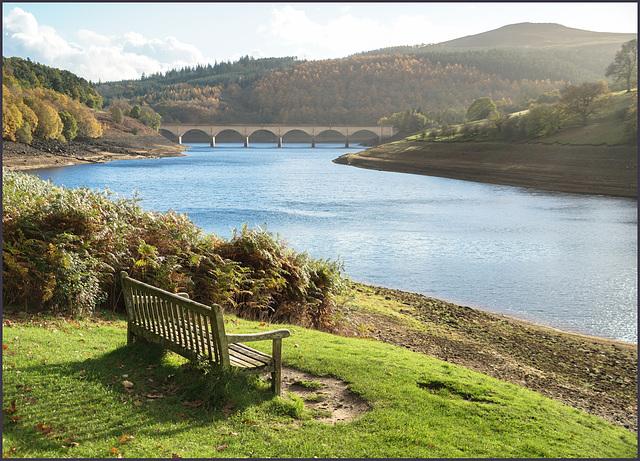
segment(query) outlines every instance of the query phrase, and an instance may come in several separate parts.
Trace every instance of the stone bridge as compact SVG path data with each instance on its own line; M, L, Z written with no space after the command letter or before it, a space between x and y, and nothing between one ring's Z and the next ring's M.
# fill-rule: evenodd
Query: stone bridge
M345 147L349 147L349 140L356 134L370 133L372 138L377 137L379 142L394 135L400 130L396 127L390 126L357 126L335 125L307 125L251 124L208 125L192 124L161 124L160 129L171 133L178 138L178 142L182 144L182 136L191 131L204 133L211 138L211 147L215 147L216 136L224 131L233 131L240 134L244 139L244 146L249 147L249 139L252 134L259 132L268 132L274 134L278 141L278 147L282 147L284 136L289 133L296 132L306 133L310 137L311 146L315 148L316 137L322 133L331 132L336 132L344 136L345 142Z

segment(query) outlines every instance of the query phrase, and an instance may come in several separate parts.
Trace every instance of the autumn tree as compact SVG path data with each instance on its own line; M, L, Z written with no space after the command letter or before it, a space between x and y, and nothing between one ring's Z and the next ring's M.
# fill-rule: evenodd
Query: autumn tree
M39 138L46 139L58 139L62 133L63 125L57 111L43 100L33 97L24 98L25 104L31 108L36 115L38 120L38 125L33 133Z
M633 39L623 44L620 50L617 51L615 55L614 61L610 63L606 70L606 77L614 77L614 81L624 81L626 85L626 91L628 94L631 90L631 85L635 80L637 85L638 56L637 55L637 39Z
M612 102L612 98L607 85L603 80L591 83L587 82L582 84L568 87L562 94L559 102L563 107L568 117L581 117L586 126L588 117L592 115L597 114L611 107Z

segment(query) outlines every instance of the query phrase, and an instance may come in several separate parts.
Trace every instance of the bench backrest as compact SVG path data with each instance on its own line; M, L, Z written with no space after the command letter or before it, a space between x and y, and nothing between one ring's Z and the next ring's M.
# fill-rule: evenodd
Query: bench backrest
M155 339L171 350L191 359L204 358L225 368L229 368L230 364L228 347L221 306L217 305L208 306L130 278L125 272L120 272L129 325L138 326L153 334Z

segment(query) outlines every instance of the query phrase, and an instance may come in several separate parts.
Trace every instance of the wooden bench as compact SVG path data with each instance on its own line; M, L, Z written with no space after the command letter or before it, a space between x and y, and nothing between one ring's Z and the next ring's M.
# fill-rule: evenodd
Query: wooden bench
M158 344L188 359L196 361L204 358L213 365L222 369L229 369L233 367L240 372L258 374L270 372L272 378L271 387L276 395L280 395L282 363L281 359L282 339L290 336L289 330L285 329L249 334L226 334L221 307L217 305L208 306L189 299L187 294L173 294L142 282L132 279L124 271L120 273L128 320L127 342L129 344L141 338ZM240 343L260 340L273 340L271 356Z

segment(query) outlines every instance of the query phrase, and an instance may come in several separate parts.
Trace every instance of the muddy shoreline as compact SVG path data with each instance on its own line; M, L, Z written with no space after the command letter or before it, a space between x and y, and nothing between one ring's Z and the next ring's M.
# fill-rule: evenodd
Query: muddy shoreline
M608 146L547 144L539 143L474 142L442 142L400 141L381 145L356 153L347 154L335 159L335 163L376 170L425 175L478 182L563 192L604 195L637 198L637 145Z
M141 135L128 137L107 137L95 139L86 138L69 142L51 141L34 141L31 145L3 140L2 153L2 168L11 171L18 171L60 167L80 164L99 163L129 159L154 158L173 156L182 156L187 148L167 140L159 135Z
M517 319L439 300L414 293L356 283L353 287L359 305L374 304L384 306L384 310L354 309L351 313L351 329L344 332L347 336L358 336L388 343L443 360L528 389L637 433L638 420L637 407L637 381L638 365L637 344L560 331Z

